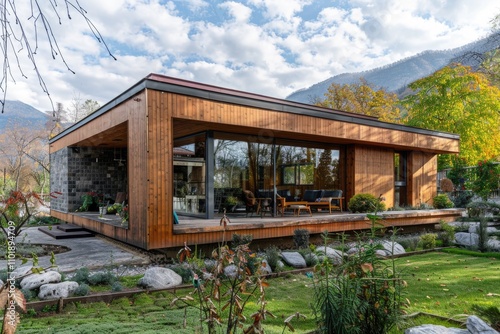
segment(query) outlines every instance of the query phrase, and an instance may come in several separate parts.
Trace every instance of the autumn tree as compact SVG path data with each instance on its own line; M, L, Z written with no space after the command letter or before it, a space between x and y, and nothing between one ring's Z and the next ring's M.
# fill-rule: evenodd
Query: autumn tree
M427 77L421 79L409 85L414 92L403 100L403 105L408 109L408 115L406 121L406 125L459 134L460 138L460 156L470 165L474 165L480 160L490 159L498 156L500 152L500 139L498 135L500 128L500 89L492 85L484 74L472 71L470 67L455 64L444 68Z
M49 170L49 158L47 142L47 131L43 129L35 131L31 128L23 126L19 124L11 124L0 136L0 152L1 162L11 183L13 190L35 190L39 192L43 195L44 189L48 186Z
M400 122L400 110L398 106L399 100L396 94L388 92L383 89L376 90L363 79L358 83L341 85L332 83L325 94L325 99L316 103L317 105L329 108L376 117L383 121L398 123Z

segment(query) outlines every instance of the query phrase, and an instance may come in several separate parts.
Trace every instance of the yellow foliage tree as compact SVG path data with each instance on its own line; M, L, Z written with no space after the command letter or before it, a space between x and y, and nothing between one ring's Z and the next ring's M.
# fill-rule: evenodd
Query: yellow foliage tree
M459 134L460 138L460 155L468 165L474 165L480 160L485 160L498 157L500 153L500 138L498 134L500 129L500 89L491 84L487 77L481 73L473 72L470 67L455 64L444 68L427 77L414 82L409 87L413 90L413 94L408 96L403 100L403 104L408 110L406 125Z
M374 90L363 78L359 83L341 85L332 83L325 94L325 99L316 103L317 105L329 108L350 112L362 114L379 118L380 120L395 123L400 123L400 110L398 106L399 100L396 94L387 92L383 89Z

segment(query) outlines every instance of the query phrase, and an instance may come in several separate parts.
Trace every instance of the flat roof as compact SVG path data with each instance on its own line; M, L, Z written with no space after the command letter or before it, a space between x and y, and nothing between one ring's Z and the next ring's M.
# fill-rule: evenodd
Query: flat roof
M90 115L79 121L52 138L49 142L54 142L100 116L145 89L150 89L196 97L209 100L289 113L321 118L376 127L453 139L459 139L459 135L440 131L436 131L380 121L375 117L326 108L308 104L251 93L172 77L151 73L134 85Z

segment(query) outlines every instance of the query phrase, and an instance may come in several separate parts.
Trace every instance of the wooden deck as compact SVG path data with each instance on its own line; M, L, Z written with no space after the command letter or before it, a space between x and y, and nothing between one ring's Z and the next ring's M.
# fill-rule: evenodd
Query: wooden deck
M252 234L254 241L266 242L276 238L292 238L296 229L307 229L311 235L319 234L325 231L332 233L348 232L366 230L370 228L370 222L365 214L357 214L342 212L329 213L325 209L325 213L315 211L311 217L307 212L295 217L290 211L283 217L261 216L246 217L245 214L229 216L229 222L225 228L220 223L220 217L213 219L202 219L193 217L179 216L180 223L173 227L171 244L169 248L182 246L185 241L189 245L200 245L213 243L231 239L232 235L236 233L242 235ZM382 223L388 227L394 226L403 228L403 233L414 230L416 226L420 227L428 225L431 230L439 221L452 222L462 215L463 209L444 209L442 210L424 210L390 211L379 213L383 218ZM125 231L118 216L112 215L106 215L100 219L98 213L68 213L66 215L71 216L72 223L82 226L99 233L107 234L108 229Z

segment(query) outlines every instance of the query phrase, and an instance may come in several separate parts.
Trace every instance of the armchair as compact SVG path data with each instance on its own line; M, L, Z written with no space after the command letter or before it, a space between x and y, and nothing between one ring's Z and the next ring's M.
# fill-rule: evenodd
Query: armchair
M337 209L341 211L342 213L343 207L343 201L344 197L342 197L343 192L341 191L343 190L325 190L323 191L321 197L322 195L321 201L325 200L326 198L330 205L330 212L331 210L332 209Z
M258 210L258 204L259 204L257 200L252 192L248 190L244 190L243 193L243 202L245 203L246 211L246 215L248 218L248 214L251 213L251 215Z

